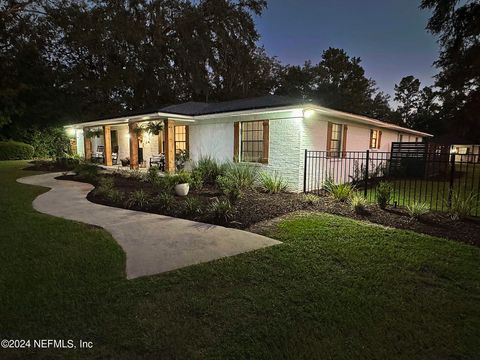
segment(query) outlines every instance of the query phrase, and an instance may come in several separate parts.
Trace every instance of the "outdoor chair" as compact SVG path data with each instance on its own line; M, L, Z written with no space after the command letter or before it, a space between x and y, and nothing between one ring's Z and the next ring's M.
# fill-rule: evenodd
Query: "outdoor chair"
M99 145L98 147L97 145L97 151L92 155L92 159L96 162L103 162L104 156L104 147L103 145Z
M159 154L157 155L152 155L150 158L149 163L150 167L153 166L158 166L161 172L165 170L165 163L164 156L163 154Z

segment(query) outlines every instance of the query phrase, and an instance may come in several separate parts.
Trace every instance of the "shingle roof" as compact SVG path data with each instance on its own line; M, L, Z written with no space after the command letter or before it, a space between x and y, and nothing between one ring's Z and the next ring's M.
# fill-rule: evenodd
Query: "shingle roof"
M305 103L305 100L275 95L269 95L260 97L228 101L212 103L196 102L190 102L163 107L158 111L163 112L184 115L194 116L236 111L286 106L297 105Z

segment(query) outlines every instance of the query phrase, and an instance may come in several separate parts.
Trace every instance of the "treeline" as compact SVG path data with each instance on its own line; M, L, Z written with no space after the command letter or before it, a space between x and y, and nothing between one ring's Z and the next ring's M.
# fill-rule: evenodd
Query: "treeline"
M442 50L438 62L439 74L435 87L424 87L412 76L405 77L395 88L395 99L399 106L395 111L390 106L390 97L376 89L374 80L366 77L359 58L350 56L342 49L329 48L322 53L318 63L307 62L302 66L283 65L274 57L268 56L258 44L259 36L252 16L262 14L267 5L265 0L132 0L128 1L86 0L24 0L20 1L0 1L0 137L27 141L44 128L69 122L123 114L130 111L150 111L164 105L184 101L220 101L275 93L314 100L325 106L370 116L438 134L453 130L462 137L479 138L479 57L478 1L470 1L460 7L454 0L424 0L422 6L434 11L427 29L438 35Z

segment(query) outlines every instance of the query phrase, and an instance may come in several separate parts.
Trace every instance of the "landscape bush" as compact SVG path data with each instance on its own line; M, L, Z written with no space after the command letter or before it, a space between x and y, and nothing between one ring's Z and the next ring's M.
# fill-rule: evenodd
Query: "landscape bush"
M201 213L202 211L202 203L200 199L199 198L190 196L185 199L184 204L184 213L190 215L197 215Z
M153 184L158 181L159 178L161 178L159 171L159 167L157 166L150 166L145 177L145 180L152 184Z
M462 193L458 191L453 191L451 195L451 204L449 213L453 220L459 220L464 219L470 216L474 213L478 200L478 194L472 191L467 193Z
M0 160L28 160L33 158L34 152L34 148L30 145L25 143L13 141L0 141Z
M351 184L347 183L336 184L333 179L329 178L326 178L328 179L324 181L323 188L326 191L332 196L336 199L343 202L343 201L347 201L350 197L354 190L354 188Z
M303 195L303 202L309 205L315 205L319 203L320 202L320 198L319 196L314 194L309 193Z
M189 173L185 172L178 172L178 173L171 175L169 175L171 183L174 186L178 184L183 184L187 183L190 184L191 180L191 176Z
M174 196L170 193L168 192L163 192L165 193L161 193L154 198L153 203L161 209L165 210L167 211L172 209L174 204L175 200Z
M150 203L150 198L148 194L141 189L142 190L138 190L131 192L127 199L124 205L128 208L135 208L133 207L143 208L149 205Z
M107 196L107 195L114 187L114 182L113 178L109 177L100 177L98 181L98 185L95 190L96 195L103 195Z
M190 187L194 190L198 190L202 189L203 185L203 181L202 174L196 169L195 169L191 172L191 176Z
M377 188L377 202L379 206L381 209L385 209L389 202L390 202L393 190L393 185L389 182L381 181L383 182L380 182Z
M124 197L123 193L120 191L116 189L109 189L104 195L110 200L115 203L120 203L123 201Z
M99 169L96 165L88 163L80 163L79 165L75 167L74 172L77 173L78 177L87 182L94 184L96 184L98 180L99 176Z
M218 176L223 174L225 168L221 165L214 159L209 156L205 157L201 157L198 161L194 169L193 170L199 173L203 183L207 185L214 185Z
M223 175L221 175L217 177L217 184L220 189L225 196L229 199L229 201L233 203L238 200L241 195L242 192L240 188L233 178L228 176Z
M208 206L207 212L211 220L216 223L224 224L229 222L234 216L234 209L232 205L228 199L221 199L215 198Z
M56 167L65 170L70 171L68 170L73 170L81 163L81 159L77 156L63 155L65 156L58 157L55 159L55 163Z
M408 215L412 218L419 219L430 211L429 205L427 203L419 202L414 202L414 203L407 205L406 208Z
M360 214L364 213L366 209L367 201L367 199L362 195L358 193L353 193L350 198L349 200L351 208L355 213Z
M274 194L282 192L286 192L288 188L288 185L284 179L275 171L273 174L266 172L262 172L260 175L260 180L261 187L265 192L269 193Z

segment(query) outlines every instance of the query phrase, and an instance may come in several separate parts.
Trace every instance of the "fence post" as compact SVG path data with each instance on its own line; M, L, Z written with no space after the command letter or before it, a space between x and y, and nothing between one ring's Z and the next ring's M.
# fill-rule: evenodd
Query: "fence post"
M367 195L368 187L369 167L369 158L370 152L368 149L366 152L366 162L364 178L364 196L366 199Z
M452 202L452 196L454 183L455 171L455 161L456 155L455 153L451 153L450 158L451 167L450 178L449 186L448 201L448 208L451 208Z
M304 194L306 192L307 176L307 153L308 153L307 149L305 149L304 162L304 169L303 186L303 190Z

